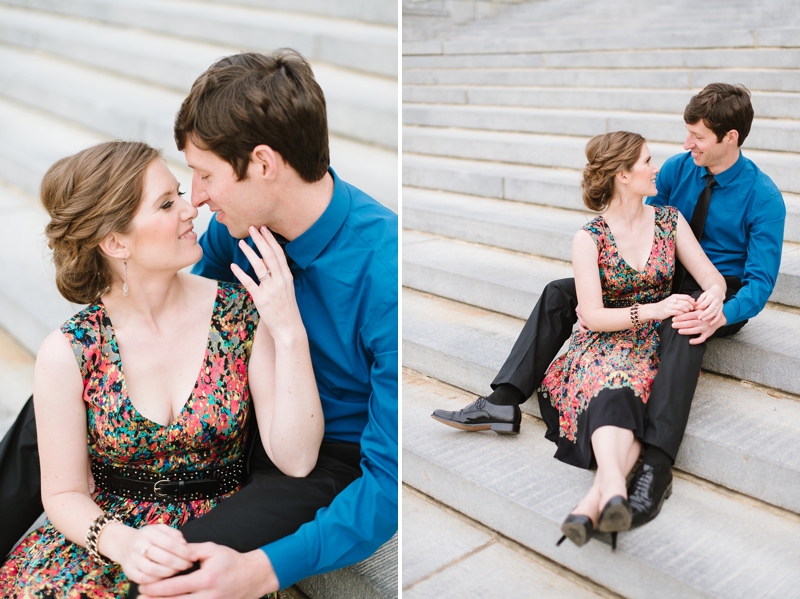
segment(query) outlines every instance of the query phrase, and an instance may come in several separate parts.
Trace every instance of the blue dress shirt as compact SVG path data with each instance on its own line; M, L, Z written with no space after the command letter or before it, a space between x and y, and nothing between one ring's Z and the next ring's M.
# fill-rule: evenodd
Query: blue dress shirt
M334 185L333 197L323 214L307 231L284 246L291 263L297 302L308 336L311 357L325 420L325 440L360 443L362 476L345 488L327 508L320 509L314 519L289 536L262 547L270 559L283 589L306 577L343 567L368 557L398 529L398 216L358 189L339 179L331 168ZM233 261L255 279L252 267L227 228L213 219L200 241L205 255L192 272L214 279L234 281L230 266Z
M723 276L735 276L742 281L743 287L724 304L723 311L729 325L754 317L763 309L776 284L780 264L786 211L782 195L772 180L740 152L738 160L728 169L714 176L717 184L713 189L708 214L700 243L708 257ZM649 204L675 206L690 223L699 196L705 185L706 168L695 166L690 151L669 158L658 173L656 183L658 195L647 199Z

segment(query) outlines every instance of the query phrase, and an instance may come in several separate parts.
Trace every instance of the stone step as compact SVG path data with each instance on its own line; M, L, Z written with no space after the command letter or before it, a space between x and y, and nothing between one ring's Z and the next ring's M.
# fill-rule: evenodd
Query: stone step
M699 382L688 424L676 465L684 471L785 509L800 513L800 464L797 416L800 412L800 402L796 396L717 375L704 370ZM480 308L425 294L407 287L404 291L403 365L437 379L479 395L487 395L491 390L489 385L508 355L524 322ZM528 415L540 417L538 404L535 397L521 405ZM460 407L475 400L474 396ZM773 440L780 449L776 451Z
M169 117L170 121L197 76L219 57L238 52L239 47L227 47L173 38L164 35L70 18L0 6L0 41L17 48L4 48L6 52L20 52L5 55L9 63L2 68L5 74L12 73L17 82L17 93L34 98L42 88L48 89L47 95L56 94L71 98L88 96L90 89L109 81L100 73L92 73L76 65L67 65L57 57L174 90L178 95L169 96L168 90L150 90L142 93L163 98L162 103L178 102ZM360 74L317 62L313 66L317 78L326 95L331 132L392 149L397 148L397 81ZM119 86L115 100L119 107L137 105L138 95L119 99L123 90L135 84L114 79L108 94L113 94ZM74 89L69 83L71 75L86 83L89 90ZM36 77L41 70L51 72L54 67L59 70L43 81ZM39 103L64 104L47 98ZM46 52L56 57L42 56L31 51Z
M796 69L800 63L800 51L792 48L722 48L700 49L683 48L677 49L634 50L577 52L553 52L498 54L463 54L411 55L403 58L403 69L476 68L633 68L662 69L687 68L745 68Z
M403 152L403 182L405 186L461 193L485 197L512 200L581 211L586 210L581 198L580 171L569 169L550 169L537 167L458 159L444 158ZM787 209L787 218L784 233L784 240L792 242L800 242L800 194L783 193Z
M434 191L404 188L404 227L430 233L562 261L571 261L573 235L587 222L593 218L593 214L543 206ZM776 285L770 301L793 307L800 307L800 245L785 242L783 257Z
M486 131L449 128L403 126L403 151L436 156L578 170L582 170L586 162L584 150L588 138L556 135ZM800 193L800 164L795 154L747 149L745 144L744 154L769 175L782 192ZM668 158L684 150L679 145L654 142L647 144L657 164L662 164Z
M600 68L584 69L535 69L472 68L468 69L403 69L403 84L430 85L462 85L563 87L567 86L604 88L695 89L701 88L712 82L727 82L735 84L743 84L752 91L789 92L800 92L800 70L796 69L634 69L604 69Z
M623 597L673 598L677 597L772 598L792 596L800 583L796 537L800 532L800 518L684 475L675 476L673 496L666 502L658 518L646 526L620 535L617 551L612 553L605 534L580 549L568 542L556 548L560 524L590 486L594 474L553 460L554 446L543 438L544 424L525 416L520 436L469 434L437 424L429 415L435 408L460 409L474 397L407 370L404 374L403 447L404 483Z
M379 25L312 15L241 6L227 3L220 5L208 2L169 0L142 0L132 3L122 0L82 0L67 2L56 0L4 0L4 4L44 11L126 27L133 27L168 35L233 46L240 50L271 51L276 48L289 47L296 49L308 59L391 78L397 77L398 32L396 27ZM0 20L6 20L5 10L0 16Z
M447 127L492 131L582 136L589 137L613 131L634 131L645 137L648 141L683 144L687 136L682 113L647 113L613 110L511 107L501 106L472 106L429 104L411 104L403 107L403 121L404 125ZM753 122L751 131L744 143L746 150L755 149L782 152L800 153L800 119L764 119L756 118Z
M640 112L682 113L687 103L700 89L657 89L566 87L415 85L405 83L403 87L403 101L405 106L414 103L458 104L594 110L620 110ZM757 92L752 92L751 99L755 113L760 118L794 119L800 112L800 94L784 92Z
M4 330L0 328L0 438L2 438L13 423L27 398L32 395L35 357ZM0 192L0 197L4 203L0 207L0 214L7 214L10 206L4 202L8 199Z
M335 17L373 23L398 26L398 5L397 0L371 0L367 2L360 0L337 0L337 2L331 2L327 0L293 0L290 7L292 12L309 13L321 16ZM285 11L287 7L287 0L215 0L228 4Z
M455 599L467 596L498 597L525 597L534 596L540 599L586 599L607 596L597 594L587 587L587 581L578 579L571 571L562 568L558 570L535 553L528 551L523 553L518 546L510 546L507 540L466 518L447 509L409 487L402 489L404 534L402 588L405 599Z

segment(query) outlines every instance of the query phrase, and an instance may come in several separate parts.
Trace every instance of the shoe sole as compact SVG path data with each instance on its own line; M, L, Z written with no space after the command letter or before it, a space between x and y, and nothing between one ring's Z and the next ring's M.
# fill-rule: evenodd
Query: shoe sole
M583 524L576 522L565 522L561 527L561 532L573 543L580 548L590 540L586 533L586 528Z
M451 421L432 415L433 419L441 423L454 428L470 432L475 432L489 430L496 432L498 434L515 435L520 433L520 425L509 423L489 423L470 425Z
M619 503L614 505L606 507L602 513L598 525L598 531L608 533L625 531L631 529L632 517L631 510L625 504Z
M663 500L658 504L651 518L640 522L634 523L632 520L631 528L637 528L642 526L652 521L659 515L665 501L671 497L673 489L672 482L670 482L665 492Z

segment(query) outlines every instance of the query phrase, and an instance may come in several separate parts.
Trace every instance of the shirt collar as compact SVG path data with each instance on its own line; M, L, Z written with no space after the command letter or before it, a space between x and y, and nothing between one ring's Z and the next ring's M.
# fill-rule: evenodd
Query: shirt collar
M744 166L745 160L740 149L738 159L731 167L720 173L714 176L716 183L719 187L723 187L732 181L741 171ZM701 178L706 176L709 173L706 167L700 167L700 174Z
M328 171L332 176L334 183L334 190L329 204L323 213L307 231L285 245L285 251L299 268L305 269L315 260L330 242L343 224L350 208L350 194L345 184L338 178L333 169L329 167Z

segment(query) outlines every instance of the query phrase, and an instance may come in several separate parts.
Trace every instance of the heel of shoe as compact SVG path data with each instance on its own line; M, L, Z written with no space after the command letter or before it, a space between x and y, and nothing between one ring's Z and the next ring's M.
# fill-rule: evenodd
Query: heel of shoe
M511 435L513 434L515 435L520 433L520 423L494 423L490 425L490 430L491 430L499 434Z
M673 488L672 483L671 481L665 493L665 500L670 498L670 497L672 494Z
M617 537L618 533L616 532L612 532L611 535L611 539L612 551L616 551L617 547Z
M562 535L562 537L557 541L556 545L557 547L561 545L567 538L567 536L566 535Z

